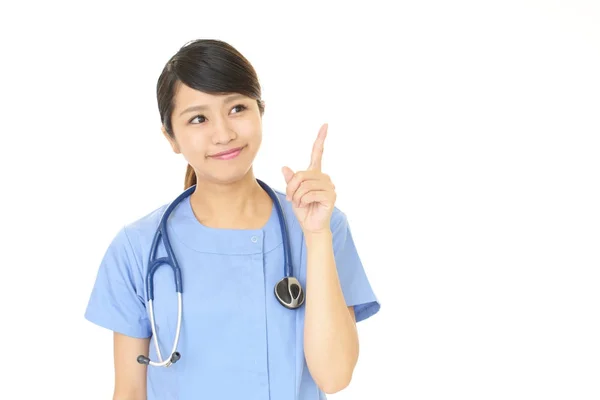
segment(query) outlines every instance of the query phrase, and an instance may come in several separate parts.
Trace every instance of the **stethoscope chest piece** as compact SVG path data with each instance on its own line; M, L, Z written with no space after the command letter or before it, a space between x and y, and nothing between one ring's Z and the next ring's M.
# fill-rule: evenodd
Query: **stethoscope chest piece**
M302 306L305 298L303 290L301 285L298 280L294 277L286 277L279 281L275 287L275 294L280 303L285 307L289 309L296 309Z

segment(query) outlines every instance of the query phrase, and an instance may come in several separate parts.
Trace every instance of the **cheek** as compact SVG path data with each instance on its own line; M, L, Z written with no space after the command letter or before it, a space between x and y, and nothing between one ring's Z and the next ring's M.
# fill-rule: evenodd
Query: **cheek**
M179 136L178 141L181 153L188 159L192 159L204 156L209 146L210 138L200 132L195 132L192 128L183 132Z
M249 143L252 144L260 143L262 139L262 127L260 122L253 119L249 119L247 120L240 121L235 128L234 128L240 137L240 138Z

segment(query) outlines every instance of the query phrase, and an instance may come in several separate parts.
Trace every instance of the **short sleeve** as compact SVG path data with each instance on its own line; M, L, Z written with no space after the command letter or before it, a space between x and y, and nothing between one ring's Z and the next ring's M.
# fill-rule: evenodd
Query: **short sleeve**
M331 223L333 238L333 244L334 254L338 275L343 293L347 306L353 306L357 322L367 319L377 313L380 309L380 304L371 286L354 242L348 221L346 215L336 208L332 216Z
M85 318L95 324L108 329L131 337L146 338L151 336L150 325L146 310L143 291L143 282L130 241L124 227L117 234L107 249L101 262L85 313Z

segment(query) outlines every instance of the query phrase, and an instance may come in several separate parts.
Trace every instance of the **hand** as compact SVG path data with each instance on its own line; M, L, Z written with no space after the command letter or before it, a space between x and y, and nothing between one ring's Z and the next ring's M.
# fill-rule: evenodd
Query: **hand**
M330 230L330 221L336 198L335 187L329 176L321 172L321 165L324 143L327 133L328 125L324 124L321 128L313 147L310 165L307 170L294 173L289 167L283 167L282 171L287 184L286 195L287 200L292 202L293 210L301 225L304 234L324 232Z

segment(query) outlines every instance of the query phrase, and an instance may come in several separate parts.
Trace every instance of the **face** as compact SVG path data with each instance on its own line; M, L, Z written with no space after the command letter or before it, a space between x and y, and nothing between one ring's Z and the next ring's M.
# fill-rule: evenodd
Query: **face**
M218 183L229 183L239 180L249 172L262 140L262 120L256 100L236 93L224 95L215 95L204 93L180 84L175 97L175 106L171 117L174 138L170 137L163 126L162 131L169 141L175 153L181 154L194 169L199 181L206 180Z

